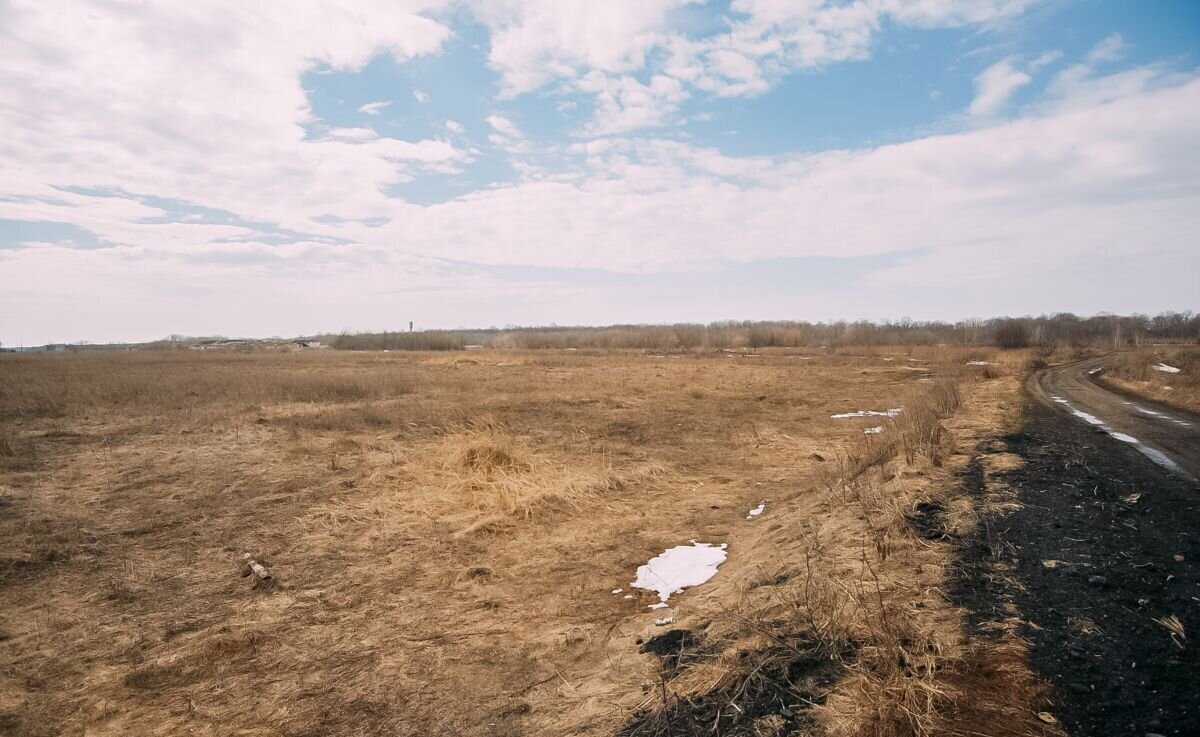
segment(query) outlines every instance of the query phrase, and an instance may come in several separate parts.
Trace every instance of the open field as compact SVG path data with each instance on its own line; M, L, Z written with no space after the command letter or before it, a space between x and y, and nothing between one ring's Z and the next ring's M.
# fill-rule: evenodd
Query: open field
M1014 734L1053 733L1036 715L1043 691L1024 665L1024 645L1001 620L986 640L974 639L948 593L954 540L973 533L978 511L958 490L963 472L987 479L1015 463L1005 452L976 453L1016 422L1024 352L919 348L678 355L566 352L204 354L189 351L0 357L0 643L0 727L13 735L432 735L689 734L698 724L720 725L722 734L972 734L1001 719ZM629 587L639 564L692 539L728 545L728 559L713 579L650 611L654 593ZM239 575L245 552L268 565L278 582L272 589ZM833 419L832 414L905 407L898 416Z

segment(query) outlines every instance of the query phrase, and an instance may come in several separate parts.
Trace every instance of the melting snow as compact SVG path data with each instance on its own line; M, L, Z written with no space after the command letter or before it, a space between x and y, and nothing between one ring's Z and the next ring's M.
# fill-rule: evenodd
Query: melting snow
M766 502L765 500L756 507L750 510L747 516L747 519L752 519L762 514L765 509Z
M664 601L653 604L647 606L648 609L654 610L668 607L670 605Z
M881 434L884 430L883 426L877 426L864 429L864 434Z
M618 594L622 593L623 589L621 588L616 588L611 591L612 594Z
M1101 420L1093 415L1074 408L1066 399L1052 394L1052 400L1063 405L1073 414L1084 419L1118 440L1131 444L1140 452L1156 463L1168 469L1190 478L1188 474L1171 459L1159 450L1146 446L1135 437L1116 431L1109 427Z
M1164 363L1159 363L1152 368L1157 371L1174 374L1180 373L1181 369L1168 365Z
M1088 371L1089 376L1090 375L1094 375L1100 372L1104 369L1104 366L1100 366L1092 369Z
M1125 402L1125 404L1133 407L1138 412L1166 421L1172 422L1175 424L1186 427L1190 427L1192 423L1178 419L1167 414L1146 408L1130 402Z
M830 415L834 419L841 419L876 416L889 417L894 417L902 412L902 408L892 408L884 411L864 410L853 412Z
M990 365L988 361L966 361L967 365L979 366L983 366Z
M1069 404L1066 406L1070 407L1072 414L1081 418L1093 425L1101 426L1105 425L1103 421L1097 417L1086 412L1073 408Z
M666 618L655 619L655 626L664 626L669 624L673 624L675 621L674 617L664 617Z
M662 602L666 602L672 594L680 592L685 588L705 583L715 575L719 566L725 561L727 544L714 545L692 541L692 545L675 547L652 559L637 569L636 580L631 583L631 587L656 591Z

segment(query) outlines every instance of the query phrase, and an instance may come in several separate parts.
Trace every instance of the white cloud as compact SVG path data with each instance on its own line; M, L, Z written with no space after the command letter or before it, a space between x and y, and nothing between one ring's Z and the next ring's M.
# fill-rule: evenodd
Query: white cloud
M66 185L117 190L196 202L254 219L299 229L309 226L311 215L327 212L346 217L374 217L393 212L396 204L380 191L389 184L410 179L423 168L467 157L441 141L405 142L360 130L320 132L320 121L313 119L300 75L315 68L358 69L374 56L386 52L401 61L438 51L450 30L419 12L438 9L440 3L409 3L404 7L381 0L296 3L284 14L262 5L230 1L193 5L167 3L138 6L138 22L130 22L130 7L69 1L10 6L0 30L0 87L5 90L5 106L0 109L0 138L10 144L0 151L0 171L21 173L0 177L0 198L21 196L27 186ZM61 206L59 219L71 222L70 206ZM346 181L360 182L362 188L346 188Z
M733 0L723 32L692 39L670 27L671 13L697 0L611 0L601 3L584 0L563 0L549 4L540 0L483 0L472 7L477 17L491 29L492 40L489 63L501 76L502 96L511 98L558 81L565 91L589 91L600 96L598 116L587 130L623 130L643 119L646 126L661 125L670 112L668 100L658 103L656 113L644 105L625 106L613 86L663 75L722 97L751 96L768 91L781 76L791 71L868 57L876 34L885 22L928 28L990 24L1017 15L1036 0L855 0L845 3L826 0ZM597 84L596 79L618 79L617 83Z
M402 223L380 227L380 237L408 237L424 253L475 262L645 271L723 261L812 256L843 257L917 252L927 249L946 254L977 250L987 243L1014 254L1010 270L1058 266L1066 253L1082 257L1101 243L1108 253L1154 258L1154 249L1190 248L1190 234L1199 226L1200 152L1191 143L1200 121L1200 80L1193 78L1087 106L1060 106L1042 114L957 134L937 136L876 148L782 158L734 157L676 142L630 139L595 141L575 147L586 175L577 181L533 182L495 188L410 213ZM1143 245L1140 234L1151 217L1160 236L1153 247ZM994 284L999 271L975 275ZM1083 222L1105 223L1104 230L1080 226Z
M588 135L603 135L623 133L637 129L664 125L672 119L680 104L688 96L681 83L676 79L662 75L656 75L645 85L631 76L611 77L594 71L579 83L579 90L596 94L596 110L592 123L585 128L584 133Z
M427 104L430 100L430 96L426 92L419 90L414 90L413 93L414 98L420 103Z
M437 53L450 31L421 12L438 4L304 3L282 18L233 1L215 11L177 4L147 4L137 25L108 5L38 3L8 8L0 33L0 87L0 218L75 224L108 245L88 250L61 243L0 250L0 322L53 338L102 337L115 325L138 325L136 338L175 332L258 332L385 327L377 316L439 311L448 323L548 321L611 303L624 320L661 319L642 303L560 286L502 284L460 264L604 269L643 274L796 257L885 258L897 263L853 286L893 292L878 314L888 314L913 284L967 285L969 299L1003 299L1033 285L1099 300L1120 293L1124 274L1157 266L1164 279L1180 280L1200 268L1192 236L1200 227L1199 78L1150 66L1100 76L1094 68L1111 50L1059 71L1043 97L1011 121L992 117L1028 75L1012 59L980 77L974 129L883 146L802 155L736 156L678 141L623 137L633 130L678 122L682 103L697 90L748 95L790 70L868 54L880 22L937 25L995 22L1024 7L1020 2L811 3L735 1L728 28L698 41L672 34L663 20L678 3L646 1L625 17L598 3L577 6L610 26L602 35L542 2L531 26L506 2L506 44L492 61L512 91L545 78L597 102L585 132L609 136L518 157L531 146L512 119L488 115L489 138L522 176L426 207L386 196L389 187L434 172L453 174L480 151L457 148L464 126L446 120L446 136L407 142L365 126L331 126L315 117L301 83L304 73L323 68L358 69L377 53L401 58ZM806 297L776 302L752 293L740 303L764 317L837 304ZM676 319L715 319L718 300L701 298L674 306ZM175 206L153 198L177 199L205 209L170 217ZM289 229L275 240L256 223ZM209 208L234 214L233 222L207 216Z
M969 114L973 116L988 116L996 114L1017 90L1031 82L1032 78L1026 73L1015 68L1013 64L1013 59L1009 58L996 63L984 70L975 80L976 94L968 109Z
M375 101L364 104L358 108L358 112L359 112L369 115L379 115L383 109L392 104L391 101Z
M1093 64L1103 62L1108 62L1118 60L1123 55L1127 45L1120 33L1113 33L1104 39L1093 48L1088 54L1087 61Z
M660 43L668 28L669 11L686 5L696 0L557 0L551 3L540 0L482 0L472 6L472 11L491 29L490 65L500 73L504 96L511 96L530 91L558 78L573 78L591 69L606 73L630 72L644 67L646 53Z
M497 133L505 137L517 139L521 138L521 134L515 124L503 116L493 114L486 117L486 121Z

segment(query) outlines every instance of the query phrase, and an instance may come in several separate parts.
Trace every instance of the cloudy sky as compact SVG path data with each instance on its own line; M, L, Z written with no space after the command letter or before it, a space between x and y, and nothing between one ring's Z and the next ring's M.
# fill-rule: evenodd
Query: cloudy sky
M1200 307L1200 4L1189 0L525 0L336 0L141 2L126 0L0 0L0 342L149 340L170 334L291 335L325 331L519 324L702 321L722 319L941 318L1067 311L1151 312Z

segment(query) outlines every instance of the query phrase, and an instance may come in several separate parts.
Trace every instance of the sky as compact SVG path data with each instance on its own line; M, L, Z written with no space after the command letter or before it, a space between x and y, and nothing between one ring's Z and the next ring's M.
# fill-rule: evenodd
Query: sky
M342 331L520 325L700 322L729 319L946 319L1068 311L1083 314L1197 309L1200 288L1200 3L1186 0L342 0L143 2L129 0L0 0L0 343L147 341L169 335L290 336Z

